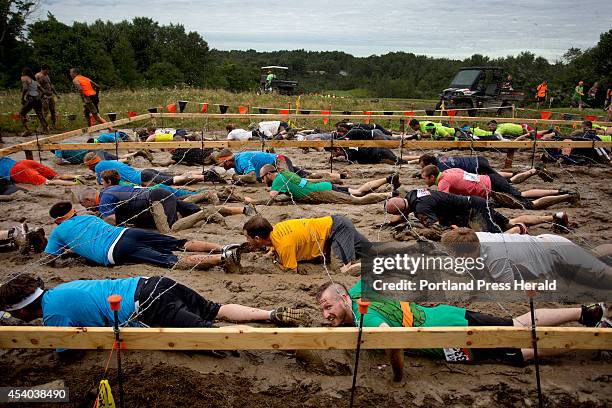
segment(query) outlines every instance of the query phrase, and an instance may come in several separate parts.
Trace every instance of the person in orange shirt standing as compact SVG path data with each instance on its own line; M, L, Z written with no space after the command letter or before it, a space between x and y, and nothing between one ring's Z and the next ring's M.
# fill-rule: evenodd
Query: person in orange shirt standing
M548 92L548 83L545 79L542 83L537 86L537 91L536 95L537 105L538 109L540 106L540 104L544 105Z
M90 120L90 115L99 123L107 123L100 115L98 109L98 105L99 101L98 94L100 87L99 85L90 79L80 74L79 68L70 68L70 75L73 80L73 84L80 94L83 100L84 108L84 114L89 127L93 124Z

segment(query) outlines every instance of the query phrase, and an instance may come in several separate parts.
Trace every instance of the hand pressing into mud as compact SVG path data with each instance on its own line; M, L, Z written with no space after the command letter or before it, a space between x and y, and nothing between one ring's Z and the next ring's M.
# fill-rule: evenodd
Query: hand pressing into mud
M255 200L253 198L246 196L244 198L244 203L246 204L250 204L254 202Z

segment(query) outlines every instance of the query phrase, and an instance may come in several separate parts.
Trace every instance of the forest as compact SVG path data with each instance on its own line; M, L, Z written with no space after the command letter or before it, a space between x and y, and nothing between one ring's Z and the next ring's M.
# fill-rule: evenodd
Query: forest
M266 65L289 66L288 77L298 81L300 93L327 93L335 91L351 91L366 97L405 98L435 98L449 83L458 68L465 66L499 66L514 77L514 87L532 94L538 83L545 79L549 81L551 95L560 100L567 98L579 80L585 80L585 91L597 80L601 83L599 99L603 100L605 91L612 83L612 30L601 34L598 43L587 49L570 48L558 61L549 61L526 50L517 55L494 59L477 53L463 60L416 55L409 50L365 57L356 57L341 51L323 52L300 50L282 50L273 52L243 51L223 51L210 48L205 39L198 32L187 32L181 24L161 25L149 17L139 17L117 23L99 20L90 23L78 22L68 26L49 13L45 19L27 23L27 16L34 2L21 0L0 0L0 89L18 88L21 69L28 66L37 71L42 63L51 66L53 80L58 91L68 91L70 86L68 69L75 66L106 89L184 87L222 89L234 92L257 89L262 67Z

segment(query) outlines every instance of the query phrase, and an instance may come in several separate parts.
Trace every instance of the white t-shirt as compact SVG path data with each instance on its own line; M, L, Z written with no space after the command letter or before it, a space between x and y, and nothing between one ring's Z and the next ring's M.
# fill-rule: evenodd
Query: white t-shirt
M251 139L252 137L252 132L244 130L245 129L234 129L228 133L227 138L229 140L238 140L242 141Z
M267 137L272 137L276 135L279 131L280 123L282 122L278 121L263 121L258 124L259 131Z

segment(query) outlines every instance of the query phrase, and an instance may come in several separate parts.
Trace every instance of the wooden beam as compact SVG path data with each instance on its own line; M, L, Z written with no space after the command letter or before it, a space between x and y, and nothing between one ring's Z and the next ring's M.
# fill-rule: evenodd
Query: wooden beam
M90 127L78 129L54 135L48 136L43 138L39 138L39 144L42 145L51 142L55 142L67 139L73 137L91 133L106 129L144 120L150 118L152 114L148 114L137 115L137 116L120 119L102 124L98 124ZM37 144L36 140L33 140L0 149L0 156L4 156L13 153L26 150L37 150Z
M133 149L198 148L202 147L209 148L231 148L235 149L248 148L261 149L261 141L236 141L220 140L199 142L201 141L153 142L121 142L117 145L120 150ZM513 148L533 148L533 141L433 141L429 140L413 141L404 140L403 147L407 149L432 149L455 148L463 149L478 148L494 148L498 149ZM599 147L612 148L612 142L596 141L568 141L536 141L536 148L586 148ZM81 143L67 144L44 144L39 147L44 151L53 150L115 150L115 143L97 143L93 144ZM355 141L347 140L334 140L334 147L384 147L392 149L398 148L401 142L397 140L359 140ZM277 148L330 147L330 141L266 140L264 146ZM36 150L36 145L32 148L27 148L24 150Z
M537 125L571 125L581 123L582 119L578 120L550 120L523 118L500 117L440 116L433 116L421 115L407 116L402 112L394 111L394 115L374 114L370 115L360 114L342 115L344 114L327 114L313 113L305 115L292 113L286 114L274 113L262 114L246 113L248 114L228 113L224 114L218 113L157 113L150 114L152 118L185 119L235 119L278 120L279 118L300 119L321 119L325 118L334 119L369 119L384 120L393 119L397 120L402 119L412 119L432 121L461 122L487 122L491 120L495 120L499 123L525 123ZM612 122L598 122L596 123L606 126L612 126Z
M194 328L126 328L121 330L121 336L128 350L257 350L274 349L278 350L313 349L354 349L356 345L357 328L257 328L245 326L204 329ZM424 328L363 328L362 348L369 349L405 348L410 349L451 347L494 348L510 347L521 348L532 347L530 328L505 327L446 327ZM108 349L112 347L114 339L112 328L83 328L20 326L0 327L0 348L58 348L81 349ZM539 348L568 349L607 349L612 343L612 331L607 329L575 327L540 327L537 331Z

